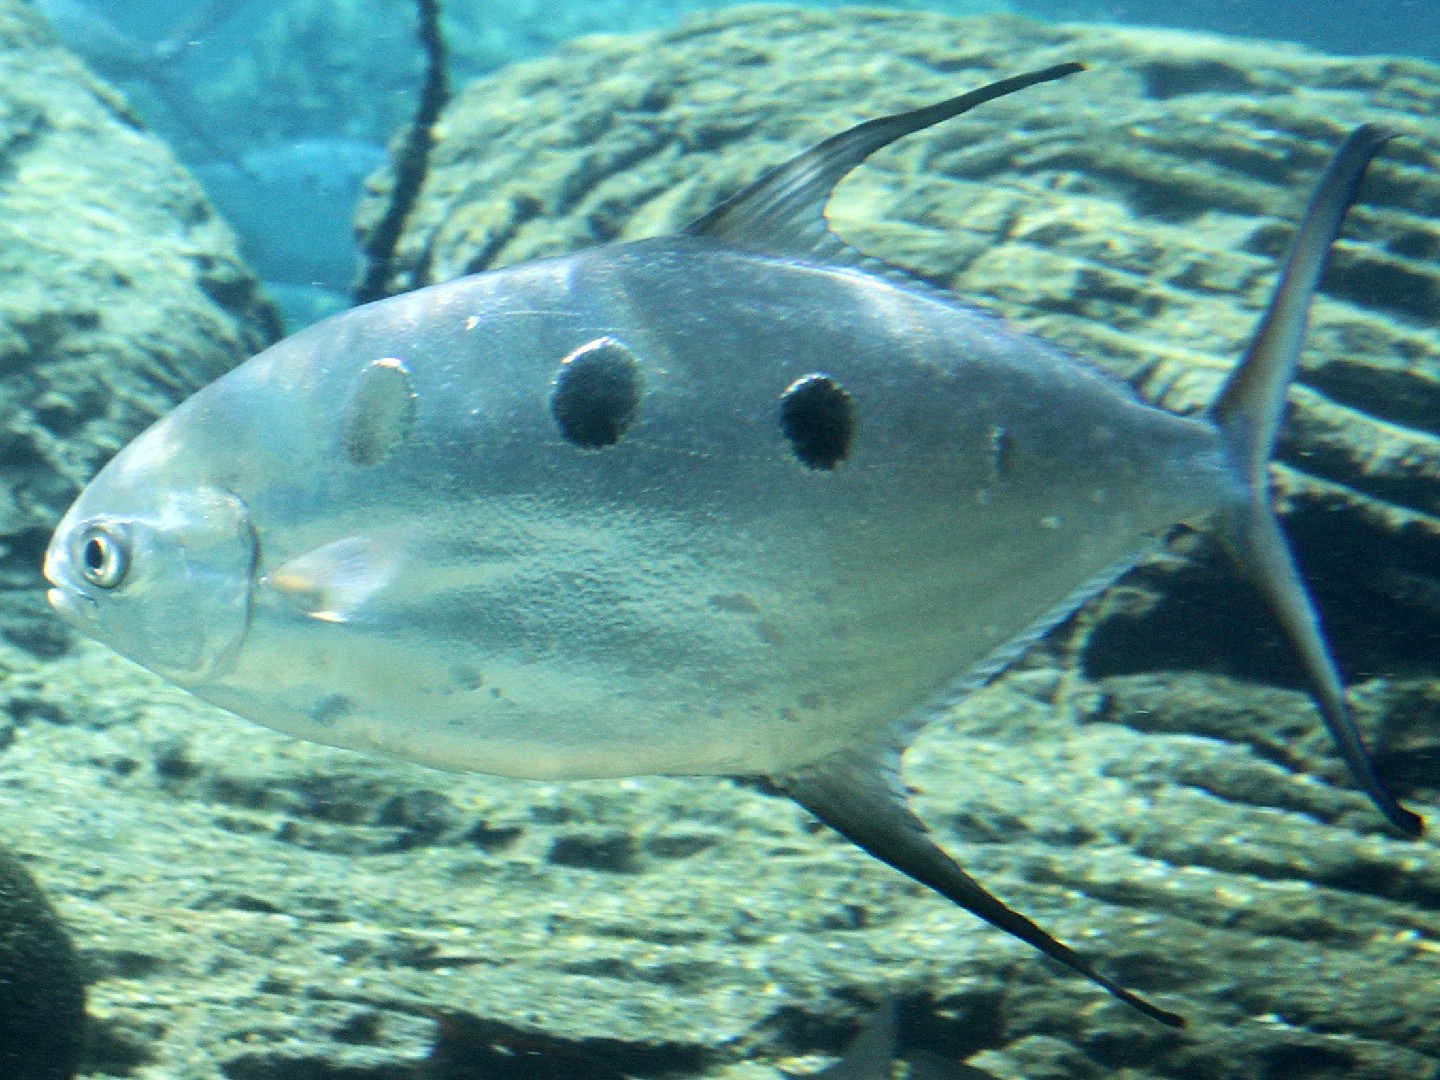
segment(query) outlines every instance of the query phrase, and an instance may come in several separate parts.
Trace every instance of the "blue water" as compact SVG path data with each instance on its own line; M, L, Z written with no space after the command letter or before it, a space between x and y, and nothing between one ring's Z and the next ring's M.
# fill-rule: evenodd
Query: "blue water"
M412 35L412 0L357 0L323 3L312 0L231 0L225 18L183 48L174 63L148 77L127 77L121 81L141 112L205 182L213 200L240 233L246 255L296 327L347 304L359 260L348 223L364 177L414 108L420 61ZM1440 57L1440 1L1422 0L1102 0L870 0L876 6L935 10L958 15L1005 9L1040 19L1163 25L1285 40L1339 53L1405 53ZM445 7L455 86L507 63L543 54L570 36L598 32L623 32L667 25L696 10L716 6L696 0L573 0L569 5L527 0L501 5L474 0L453 0ZM105 22L143 53L201 5L164 0L31 0L44 10L75 9Z

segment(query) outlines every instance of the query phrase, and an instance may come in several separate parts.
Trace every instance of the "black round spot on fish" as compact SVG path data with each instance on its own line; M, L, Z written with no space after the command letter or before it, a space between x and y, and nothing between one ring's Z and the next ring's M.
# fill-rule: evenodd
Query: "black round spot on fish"
M614 338L604 337L587 343L565 358L555 379L549 406L562 436L572 444L587 449L599 449L616 444L637 419L644 388L644 377L637 359L625 345Z
M854 407L851 395L827 375L810 374L794 382L781 396L781 427L799 461L810 469L830 471L848 456L855 429Z

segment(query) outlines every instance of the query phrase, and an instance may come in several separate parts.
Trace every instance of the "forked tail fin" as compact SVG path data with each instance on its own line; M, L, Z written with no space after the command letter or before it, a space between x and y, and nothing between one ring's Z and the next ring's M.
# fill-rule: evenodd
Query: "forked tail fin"
M1242 360L1211 407L1210 418L1223 432L1232 460L1247 484L1248 498L1223 521L1223 538L1243 573L1258 587L1303 667L1312 697L1356 782L1397 830L1413 838L1423 834L1424 820L1400 804L1381 780L1349 709L1341 677L1326 644L1315 608L1301 579L1271 503L1268 469L1286 406L1286 392L1297 368L1306 332L1310 303L1329 252L1371 159L1394 134L1371 124L1355 129L1335 153L1314 192L1288 252L1270 303Z

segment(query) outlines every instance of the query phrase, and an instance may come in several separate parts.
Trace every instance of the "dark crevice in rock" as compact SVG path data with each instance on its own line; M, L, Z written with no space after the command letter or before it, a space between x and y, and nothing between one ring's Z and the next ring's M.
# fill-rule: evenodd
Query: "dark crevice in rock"
M1221 61L1197 59L1154 61L1138 65L1135 70L1143 82L1147 96L1161 100L1200 93L1250 92L1255 86L1253 77L1246 71Z
M1344 1046L1310 1044L1306 1045L1283 1044L1269 1047L1260 1055L1261 1070L1257 1080L1305 1080L1309 1078L1326 1076L1345 1077L1351 1076L1357 1063L1355 1055Z
M1440 261L1440 229L1417 225L1410 230L1397 233L1384 242L1386 249L1395 255L1409 259L1429 261Z
M1347 300L1371 309L1388 312L1429 324L1440 309L1440 275L1435 268L1417 265L1396 257L1385 258L1375 253L1351 254L1341 250L1337 254L1321 279L1322 290L1340 299Z
M493 825L483 819L464 833L464 839L486 853L497 854L510 849L524 834L524 828L517 826Z
M0 589L0 635L8 642L24 650L40 660L52 660L64 655L71 649L77 639L76 633L66 624L57 619L46 602L44 590L40 588ZM39 577L38 562L25 564L22 572L32 583Z
M320 1055L292 1056L281 1053L244 1053L224 1062L221 1067L226 1080L416 1080L416 1072L412 1066L404 1064L384 1064L372 1066L340 1065Z
M16 178L21 164L28 153L37 146L51 128L50 121L43 111L27 102L18 102L13 100L7 102L10 111L5 120L6 131L0 137L4 141L0 148L0 186L8 185Z
M1340 821L1351 808L1338 791L1297 783L1293 769L1281 770L1286 763L1249 766L1245 762L1205 760L1188 761L1181 750L1172 762L1150 763L1141 776L1128 767L1130 762L1105 768L1105 774L1144 783L1158 773L1166 784L1182 787L1233 805L1305 815L1320 822L1331 823ZM1321 801L1330 794L1337 796L1335 805L1326 805ZM1129 725L1135 730L1146 730L1142 724Z
M608 179L631 175L643 163L662 154L673 138L671 133L661 130L649 131L632 131L631 137L644 136L631 145L614 148L605 153L594 152L586 157L585 166L570 176L559 192L556 203L551 212L555 217L571 213ZM595 236L594 243L605 242L609 237Z
M421 1073L428 1080L619 1080L681 1075L699 1072L711 1063L709 1054L699 1047L677 1043L638 1043L608 1038L564 1039L540 1031L520 1029L492 1019L457 1013L444 1013L437 1016L438 1025L435 1041Z
M1122 585L1146 594L1150 601L1099 619L1081 653L1082 672L1092 681L1135 673L1190 670L1212 672L1241 680L1297 689L1306 687L1301 671L1259 599L1218 550L1211 548L1194 561L1146 564L1122 579ZM1300 500L1284 521L1299 563L1319 605L1333 652L1352 683L1375 675L1434 669L1440 650L1440 629L1423 598L1397 596L1400 584L1413 577L1416 592L1422 591L1423 568L1436 566L1440 543L1423 532L1395 534L1383 549L1375 545L1373 532L1327 500Z
M1344 356L1305 372L1304 382L1339 403L1393 424L1440 435L1440 381L1425 375L1421 370L1405 368L1382 369L1353 362ZM1399 498L1420 485L1412 481L1408 484L1397 484L1391 492ZM1346 471L1353 471L1352 463Z
M894 1000L897 1035L896 1058L910 1059L918 1054L935 1056L949 1062L960 1062L984 1050L1002 1048L1012 1035L1007 1030L1004 991L997 986L982 984L939 1000L910 996ZM822 1014L797 1005L778 1008L757 1025L757 1033L777 1054L792 1055L819 1053L835 1057L843 1056L862 1025L877 1010L873 988L841 988L837 993L845 1008Z
M1185 224L1210 211L1223 210L1238 213L1256 213L1258 197L1250 194L1227 201L1218 197L1214 185L1205 181L1186 178L1178 173L1178 163L1161 159L1153 163L1154 173L1133 171L1116 166L1106 167L1076 157L1070 166L1110 185L1116 195L1134 214L1176 224Z
M1400 863L1367 858L1347 852L1331 856L1312 852L1300 854L1268 847L1260 835L1253 843L1240 843L1213 849L1199 845L1179 847L1167 839L1139 835L1129 840L1137 854L1179 867L1198 867L1232 875L1239 874L1263 880L1327 888L1365 902L1399 902L1411 906L1417 918L1440 905L1440 883L1406 871ZM1331 923L1297 921L1300 930L1288 933L1284 928L1288 916L1282 915L1280 921L1270 925L1268 933L1284 932L1302 942L1312 940L1318 932L1337 941L1354 943L1364 937L1363 929ZM1086 892L1094 892L1093 886L1086 884ZM1319 927L1330 925L1330 930L1321 932ZM1103 897L1116 903L1113 896Z
M635 873L640 869L639 857L634 838L626 832L610 829L568 833L553 839L546 860L555 865L617 873Z

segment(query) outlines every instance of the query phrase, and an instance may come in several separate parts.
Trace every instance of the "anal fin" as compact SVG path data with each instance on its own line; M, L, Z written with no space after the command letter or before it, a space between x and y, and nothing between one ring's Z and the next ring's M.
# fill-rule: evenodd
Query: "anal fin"
M1185 1027L1185 1018L1154 1005L1101 974L1089 961L988 892L935 844L923 823L910 811L897 779L898 754L845 750L791 775L772 779L777 788L868 853L1094 982L1119 1000L1159 1022L1173 1028Z

